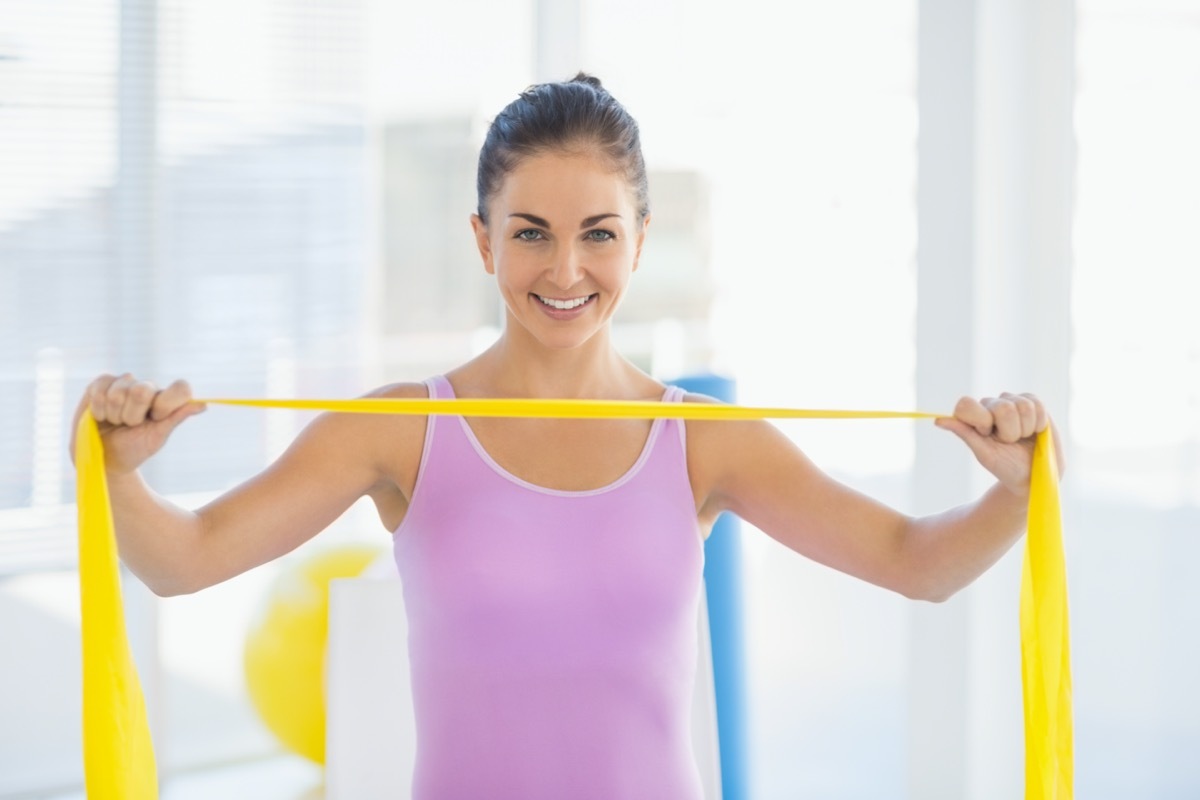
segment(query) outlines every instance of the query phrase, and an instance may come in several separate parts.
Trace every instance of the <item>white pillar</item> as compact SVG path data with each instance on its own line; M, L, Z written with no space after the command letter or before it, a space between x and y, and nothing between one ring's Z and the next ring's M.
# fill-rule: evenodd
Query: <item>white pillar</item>
M972 0L920 0L918 7L918 229L917 406L942 410L971 389L975 335L973 300L975 292L975 45L976 3ZM962 800L966 790L968 594L963 593L941 605L914 603L910 614L908 795L915 800ZM924 515L967 501L971 488L969 452L944 432L929 426L917 426L914 472L914 511Z
M985 389L991 384L1020 385L1038 393L1059 415L1066 411L1069 357L1069 299L1073 179L1074 29L1073 0L980 0L977 129L977 294L975 300L980 330L987 333L978 340L976 376Z
M988 395L1007 390L1037 392L1060 419L1066 410L1069 360L1069 285L1073 171L1073 0L921 0L919 46L918 407L943 409L960 394ZM946 606L914 606L910 642L909 797L990 800L1022 796L1024 779L1018 612L1020 544L995 567ZM923 425L917 435L915 511L926 514L979 495L991 480L954 438Z
M1069 368L1069 289L1073 170L1073 0L979 0L977 105L976 316L975 386L979 393L992 394L1006 390L1036 392L1060 420L1066 412ZM972 588L970 610L968 796L971 800L1000 800L1023 795L1024 740L1019 651L1018 592L1023 541Z

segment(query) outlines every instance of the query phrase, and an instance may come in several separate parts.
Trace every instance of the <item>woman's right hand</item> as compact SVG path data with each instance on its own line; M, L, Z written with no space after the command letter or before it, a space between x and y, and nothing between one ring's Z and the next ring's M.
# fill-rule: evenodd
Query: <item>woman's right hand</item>
M76 428L85 409L90 408L104 443L106 468L109 473L123 474L135 471L144 462L160 450L173 430L186 419L205 410L206 405L192 402L191 388L186 381L178 380L161 390L153 383L140 381L127 373L120 376L102 375L89 384L78 406L72 427L70 454L74 460Z

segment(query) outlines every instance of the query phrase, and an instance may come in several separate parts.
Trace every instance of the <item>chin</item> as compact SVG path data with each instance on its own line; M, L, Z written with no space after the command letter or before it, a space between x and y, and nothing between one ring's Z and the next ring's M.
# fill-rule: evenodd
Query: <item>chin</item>
M560 351L568 351L578 349L595 343L601 329L591 328L584 330L560 330L530 329L526 328L527 333L541 346L551 350Z

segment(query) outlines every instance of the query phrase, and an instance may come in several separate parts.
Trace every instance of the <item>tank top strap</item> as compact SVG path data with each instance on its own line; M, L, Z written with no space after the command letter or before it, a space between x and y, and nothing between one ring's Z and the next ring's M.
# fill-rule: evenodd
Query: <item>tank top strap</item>
M657 420L651 435L655 440L652 444L656 448L670 448L673 452L669 457L675 459L681 459L686 464L687 441L686 436L686 426L683 419L675 419L668 418ZM661 400L664 403L679 403L684 401L686 390L677 386L668 384ZM686 474L686 466L683 473Z
M430 399L453 399L455 394L449 381L445 375L439 374L428 378L424 382L428 388Z

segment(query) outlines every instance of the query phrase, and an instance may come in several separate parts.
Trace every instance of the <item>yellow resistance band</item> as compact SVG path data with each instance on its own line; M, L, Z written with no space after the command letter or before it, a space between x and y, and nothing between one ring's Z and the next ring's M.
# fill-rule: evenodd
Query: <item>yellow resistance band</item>
M119 584L117 553L104 468L103 444L89 411L80 417L76 448L83 653L83 737L85 778L88 797L139 800L157 797L157 772L143 698L126 637ZM1070 800L1073 792L1073 743L1067 600L1057 469L1052 437L1048 429L1037 436L1029 497L1028 525L1020 597L1020 621L1025 720L1026 800ZM201 403L361 413L519 417L749 420L772 418L936 418L943 415L915 412L812 410L746 407L714 404L569 400L441 399L371 399L347 400L256 400L222 399L195 400Z

